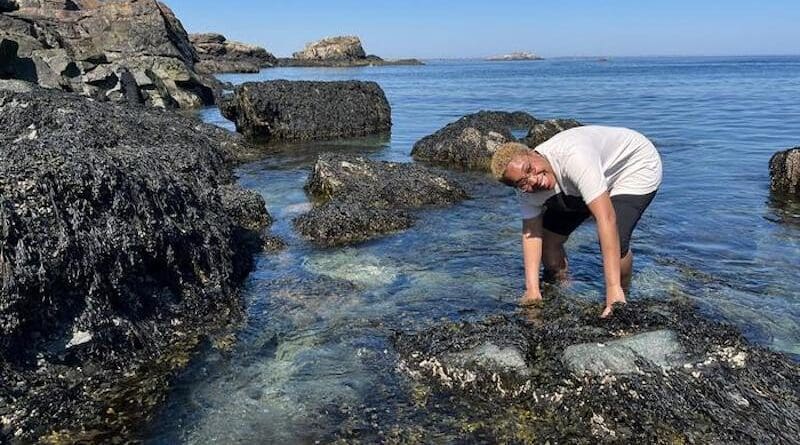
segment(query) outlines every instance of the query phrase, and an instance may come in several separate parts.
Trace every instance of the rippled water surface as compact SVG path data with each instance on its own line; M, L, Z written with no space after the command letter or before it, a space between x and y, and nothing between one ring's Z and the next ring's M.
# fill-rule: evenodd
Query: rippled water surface
M364 139L285 147L259 161L240 167L240 184L262 193L276 222L272 231L289 242L286 252L261 256L246 286L247 319L229 348L207 348L177 383L166 405L148 430L149 443L309 443L329 441L345 427L349 411L377 419L401 412L407 401L401 376L396 373L390 339L393 332L416 330L445 319L468 319L517 310L516 301L523 289L518 210L513 193L482 174L458 173L474 198L451 208L423 211L418 224L410 230L350 248L316 250L292 232L291 219L311 207L302 187L317 153L328 150L365 154L377 159L409 162L412 143L463 115L483 109L526 111L539 118L568 117L587 123L627 126L641 131L655 142L663 157L665 176L662 188L634 234L635 278L630 298L687 294L711 315L737 324L754 342L800 357L800 207L782 206L770 200L768 161L773 152L800 144L800 58L634 58L599 62L591 59L501 63L433 61L422 67L374 67L351 69L269 69L259 74L221 76L232 83L281 78L297 80L375 80L384 88L394 113L391 139ZM603 288L602 269L594 229L587 225L574 234L568 245L573 281L569 291L601 303ZM202 112L206 121L233 128L214 108ZM373 437L378 431L363 431L363 437Z

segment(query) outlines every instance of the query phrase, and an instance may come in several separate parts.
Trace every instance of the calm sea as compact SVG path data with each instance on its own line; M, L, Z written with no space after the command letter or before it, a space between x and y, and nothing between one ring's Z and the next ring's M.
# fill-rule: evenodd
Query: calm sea
M635 277L629 298L689 296L708 314L737 325L753 342L800 357L800 206L784 205L770 198L768 162L773 152L800 144L800 57L742 57L738 58L676 58L560 59L532 62L432 61L421 67L373 67L353 69L269 69L253 75L221 75L232 83L280 78L298 80L374 80L384 88L394 113L391 138L326 142L286 148L239 169L240 184L262 193L276 222L272 230L290 244L284 253L261 257L245 288L248 318L229 349L207 348L177 383L163 411L146 432L149 443L309 443L330 441L341 427L343 406L388 413L402 399L389 338L394 331L416 330L445 319L479 319L489 314L514 312L523 288L518 209L512 190L496 185L485 174L459 173L474 199L450 208L424 211L414 229L356 246L330 250L316 250L292 233L291 219L310 208L302 187L317 154L327 150L364 154L377 159L409 162L413 142L466 114L482 110L524 110L539 118L566 117L589 123L631 127L652 138L662 155L665 175L662 188L634 235ZM593 226L585 226L573 235L568 245L572 271L571 293L602 303L603 274ZM232 128L213 108L201 112L205 121Z

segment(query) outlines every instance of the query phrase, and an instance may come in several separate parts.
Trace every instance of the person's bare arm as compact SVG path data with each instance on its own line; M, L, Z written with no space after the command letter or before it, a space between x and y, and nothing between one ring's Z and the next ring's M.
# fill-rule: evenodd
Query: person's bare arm
M606 290L606 308L602 316L610 315L612 304L618 302L625 302L625 295L621 285L620 266L620 244L616 220L616 214L608 192L604 192L587 205L596 220L597 228L603 259Z
M542 253L543 222L542 215L531 219L523 219L523 229L522 236L523 254L525 273L526 293L522 302L528 302L542 299L540 288L539 277Z

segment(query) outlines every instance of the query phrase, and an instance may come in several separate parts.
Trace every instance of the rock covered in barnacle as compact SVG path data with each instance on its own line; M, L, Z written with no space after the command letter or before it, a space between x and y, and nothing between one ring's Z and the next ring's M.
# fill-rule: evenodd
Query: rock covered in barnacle
M488 169L491 158L497 148L504 143L517 140L512 134L513 130L528 130L538 121L532 116L523 112L482 111L463 117L415 143L411 154L414 159L418 160L449 164L466 168L481 169Z
M264 82L249 82L238 86L233 95L222 102L220 108L223 115L234 122L238 131L250 138L265 141L290 141L343 138L388 133L391 128L391 109L384 93L376 82L346 81L329 82L276 80Z
M514 135L514 130L523 130L528 135L518 141L534 148L561 131L581 125L578 121L567 119L554 119L542 121L524 112L483 111L473 114L467 115L415 143L411 154L415 160L441 163L468 169L488 170L492 156L500 145L518 140Z
M0 442L33 443L44 435L65 430L60 440L66 441L72 432L94 431L94 440L104 441L105 433L124 430L162 398L169 371L185 363L198 338L213 327L229 323L240 309L237 288L252 266L252 255L261 246L244 240L262 230L271 221L261 196L232 184L231 166L243 145L241 136L162 110L93 101L84 97L15 82L0 82L0 232L0 382Z
M337 246L366 240L381 234L409 228L415 220L410 210L422 207L450 205L467 198L466 192L456 183L445 175L421 165L373 161L357 156L347 156L328 153L320 155L306 184L306 189L319 204L310 211L294 220L296 230L320 246Z
M800 429L800 366L785 356L750 345L736 330L705 318L687 301L637 301L616 312L613 320L598 320L598 306L561 295L514 316L494 316L481 321L444 323L421 332L398 334L393 341L400 358L397 371L410 380L417 404L414 411L425 412L425 417L459 427L449 429L455 442L522 443L612 442L616 443L795 443Z
M771 181L771 188L773 192L800 199L800 147L790 149L775 153L772 157L769 164Z

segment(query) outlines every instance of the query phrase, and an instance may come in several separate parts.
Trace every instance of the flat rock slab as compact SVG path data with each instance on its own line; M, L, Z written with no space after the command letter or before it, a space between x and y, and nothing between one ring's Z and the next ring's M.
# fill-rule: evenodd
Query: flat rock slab
M423 207L449 205L467 198L467 194L461 186L444 174L423 166L412 164L372 161L362 157L326 153L320 156L306 184L306 189L319 204L310 211L294 220L296 230L317 245L330 247L363 241L381 234L404 229L413 225L414 218L410 210Z
M222 114L234 122L238 131L246 136L263 142L332 139L387 133L391 128L391 110L384 92L376 82L348 81L325 82L276 80L265 82L248 82L237 87L232 97L225 98L220 105Z
M564 352L563 359L566 366L575 373L606 374L623 374L638 371L637 361L643 360L653 365L668 369L686 363L687 358L675 333L669 330L659 330L639 334L605 343L586 343L569 346Z
M493 155L499 146L508 142L521 142L533 148L561 131L581 124L575 120L557 119L542 121L525 112L480 111L463 117L415 143L411 155L416 160L441 163L469 169L488 170ZM528 135L520 140L515 137L514 132L519 130L526 131Z
M526 375L530 372L524 358L523 353L520 349L514 346L499 346L492 342L487 342L477 347L456 353L446 354L443 358L443 362L451 366L460 367L477 367L489 370L496 370L502 372L513 372L522 375Z

